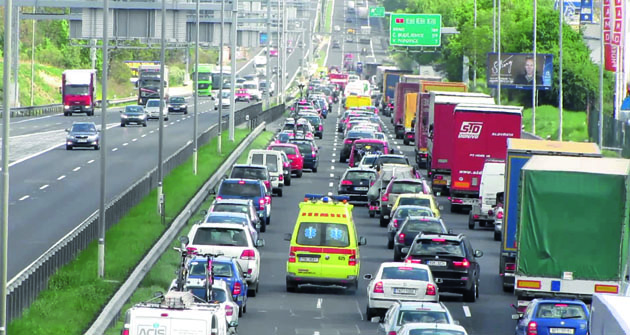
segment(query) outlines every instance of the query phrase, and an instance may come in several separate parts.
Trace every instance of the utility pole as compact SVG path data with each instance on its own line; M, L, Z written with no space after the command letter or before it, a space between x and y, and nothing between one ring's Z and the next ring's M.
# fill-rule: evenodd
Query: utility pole
M3 125L2 142L2 222L1 234L2 244L2 265L0 279L0 335L5 335L7 326L7 273L8 259L7 255L8 251L8 221L9 199L9 130L10 108L12 107L10 90L6 88L11 87L11 32L11 24L12 10L12 0L5 0L4 41L4 45L3 82L4 86L3 95L3 112L2 121Z
M195 50L194 81L193 85L194 101L194 110L193 133L193 172L196 176L198 172L198 142L197 137L198 115L198 80L199 58L199 43L200 21L200 0L196 0L196 17L195 40Z
M474 51L473 66L473 87L476 88L477 82L477 50L475 41L476 41L477 16L477 0L474 0L474 28L473 33L474 39L473 43L474 43L473 53Z
M277 61L277 70L276 75L278 92L277 97L277 102L282 104L281 98L284 94L284 89L283 91L281 76L282 78L281 55L280 51L281 39L281 0L277 0L277 15L276 19L277 29L277 35L276 42L277 46L276 49L278 54Z
M282 103L285 103L286 99L286 83L287 85L286 78L287 75L286 70L286 60L287 56L286 51L287 50L286 45L287 40L286 39L287 31L286 27L287 23L286 4L286 0L282 0L282 8L283 6L282 15L283 15L282 22L282 78L281 78L283 85Z
M32 21L32 27L31 60L31 78L30 99L30 106L34 106L34 80L35 74L34 76L35 68L34 62L35 56L35 39L36 21L34 18ZM34 8L33 12L35 13L36 12L36 8Z
M271 84L271 70L270 53L271 31L271 0L267 0L267 14L266 33L267 37L266 44L266 56L267 60L266 69L266 84L267 92L265 96L265 107L268 109L270 106Z
M160 103L159 126L158 142L159 140L158 150L158 208L162 221L165 219L165 197L163 191L163 148L164 126L165 92L164 83L169 78L164 78L165 70L165 51L166 17L166 0L162 0L161 19L161 42L160 65Z
M537 93L537 84L536 80L537 74L537 40L537 0L533 0L533 57L534 73L533 77L532 98L532 134L535 135L536 129L535 125Z
M560 0L559 3L560 8L559 15L559 68L558 83L559 87L558 100L559 103L558 108L559 115L558 132L558 140L562 142L563 114L563 87L562 83L563 61L563 27L564 5L564 0Z
M12 49L13 54L12 58L13 64L13 90L14 98L13 102L16 107L20 107L21 105L19 98L19 82L18 78L19 72L19 58L20 54L19 51L20 31L19 27L20 17L20 7L16 5L12 16L13 22L13 27L12 31L13 35L12 43L13 43Z
M498 77L498 84L497 89L498 87L497 94L498 100L497 104L501 105L501 75L502 69L501 46L501 0L497 0L498 4L498 33L497 31L498 39L497 47L498 53L498 60L499 64Z
M600 149L603 148L603 121L604 96L603 92L604 72L604 64L605 60L604 49L605 48L604 41L604 24L602 19L600 27L600 53L599 76L599 94L598 129L598 142ZM604 3L602 0L600 3L600 13L604 13Z
M105 190L106 184L106 156L107 152L106 141L106 122L107 100L107 93L108 85L107 81L108 75L108 62L109 58L108 54L109 24L109 0L105 0L103 10L103 36L102 47L103 63L101 83L102 92L101 107L101 123L100 144L101 148L100 153L100 186L98 223L99 227L98 250L98 278L105 278L105 243L106 223L105 219L106 209L105 205L106 199L106 194Z
M219 64L220 79L219 84L219 90L218 123L217 150L219 156L222 152L222 124L223 90L224 75L223 70L223 64L224 42L224 16L225 12L224 8L226 3L223 0L221 3L221 13L220 36Z
M235 91L236 61L237 36L238 8L238 0L232 0L232 13L231 36L231 45L230 49L231 63L231 85L230 85L232 92L230 95L230 100L229 131L229 140L234 143L235 139L235 120L234 122L235 114Z

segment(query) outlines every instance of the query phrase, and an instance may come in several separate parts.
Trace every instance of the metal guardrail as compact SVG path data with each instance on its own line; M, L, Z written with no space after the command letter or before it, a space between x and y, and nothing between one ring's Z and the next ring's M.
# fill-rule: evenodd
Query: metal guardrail
M60 268L74 259L79 252L83 250L98 237L98 212L95 211L75 228L58 241L38 258L26 267L8 282L7 311L8 321L20 317L24 309L28 308L37 297L41 291L47 288L49 278ZM158 185L157 167L149 171L146 175L108 203L106 207L106 230L115 224L131 209L136 205ZM165 175L187 160L193 154L193 143L191 141L164 160L164 171ZM201 134L198 139L199 145L203 145L218 134L217 125L213 125ZM245 113L251 113L254 108L245 108L235 112L235 120L246 120ZM279 105L265 112L275 115L282 115L284 105ZM223 119L223 129L226 129L228 119ZM235 122L236 126L242 122Z

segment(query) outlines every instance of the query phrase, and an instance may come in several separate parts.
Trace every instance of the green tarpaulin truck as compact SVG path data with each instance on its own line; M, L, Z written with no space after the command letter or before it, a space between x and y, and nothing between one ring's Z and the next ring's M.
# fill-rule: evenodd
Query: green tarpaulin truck
M533 156L524 166L521 173L519 223L517 235L517 245L518 249L515 279L515 293L520 300L549 296L578 298L589 301L594 293L618 294L626 289L628 281L628 226L630 201L628 197L630 185L630 160L611 158L544 156Z

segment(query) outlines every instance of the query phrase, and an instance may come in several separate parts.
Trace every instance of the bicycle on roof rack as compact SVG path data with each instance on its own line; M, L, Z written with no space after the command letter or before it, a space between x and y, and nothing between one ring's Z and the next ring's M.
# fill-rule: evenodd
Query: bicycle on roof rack
M210 302L212 299L212 286L214 283L213 259L222 255L222 252L212 253L199 253L196 248L186 247L189 241L186 235L178 238L182 245L180 248L173 248L181 254L181 260L179 269L177 271L177 276L174 289L177 291L186 291L193 287L203 287L203 296L199 296L195 295L196 298L204 302ZM196 256L206 258L206 263L203 267L203 273L198 272L193 268L194 264L189 265L188 262Z

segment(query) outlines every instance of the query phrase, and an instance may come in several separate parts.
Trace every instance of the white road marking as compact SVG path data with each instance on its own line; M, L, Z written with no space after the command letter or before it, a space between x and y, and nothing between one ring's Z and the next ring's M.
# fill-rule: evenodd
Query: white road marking
M335 161L336 160L332 159L331 162L334 163ZM334 153L333 156L334 158Z
M356 323L355 326L357 330L357 334L361 334L361 332L358 325Z
M143 138L147 136L147 134L142 134L141 137Z
M321 309L322 303L322 298L318 298L317 303L316 309L317 307L317 309Z
M38 189L43 190L49 187L49 185L47 184L42 186Z
M320 335L320 332L318 331L314 331L313 335Z
M121 145L126 146L129 144L126 142Z
M65 178L67 176L63 175L59 177L58 176L57 180L61 180Z
M395 143L393 144L398 145L398 142L396 141L393 142Z
M73 169L73 172L75 172L81 169L81 167L77 167Z
M331 166L331 170L334 170L336 168L333 166Z
M90 164L94 162L96 160L93 159L91 160L90 160L86 163Z
M133 142L137 141L137 138L133 138L135 139L132 139L132 143Z
M154 133L154 130L152 130L149 132L150 134Z
M117 148L113 148L112 151L113 152L117 151L119 149Z
M356 307L359 314L360 314L361 320L364 320L364 317L362 313L361 309L359 305L358 300L355 300Z
M331 196L334 194L332 192L327 192L329 193L326 195Z
M331 178L334 178L334 174L332 172L330 175Z
M330 186L331 188L335 186L334 185L333 182L330 182L329 184L329 188Z
M397 149L401 149L399 145L397 145Z
M463 309L464 313L467 318L470 318L471 317L471 313L469 307L465 305L464 304Z
M18 200L21 201L28 199L30 196L28 195L26 195L22 197Z

